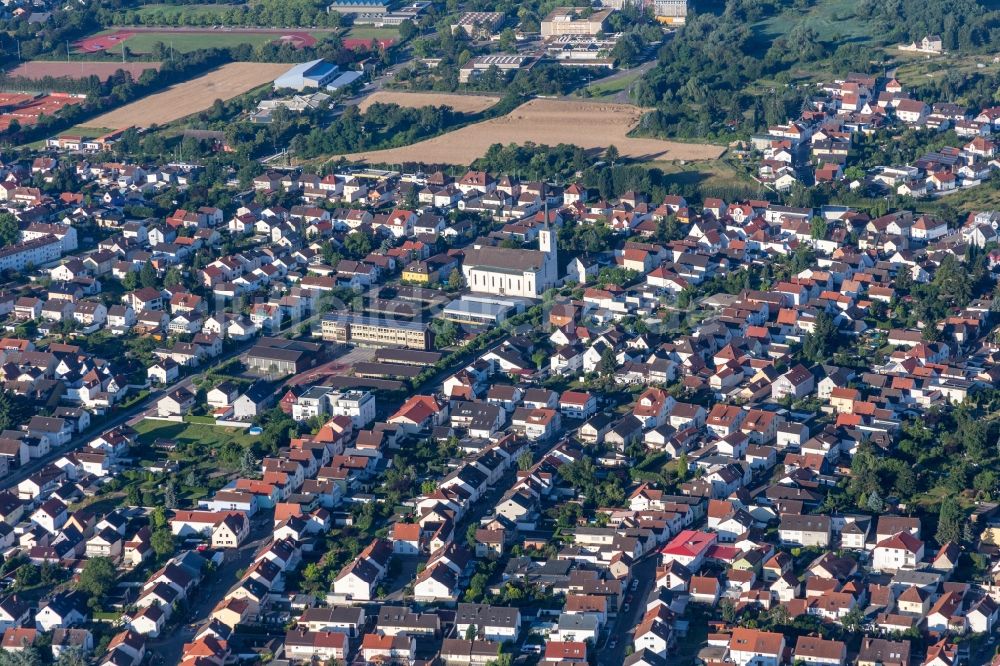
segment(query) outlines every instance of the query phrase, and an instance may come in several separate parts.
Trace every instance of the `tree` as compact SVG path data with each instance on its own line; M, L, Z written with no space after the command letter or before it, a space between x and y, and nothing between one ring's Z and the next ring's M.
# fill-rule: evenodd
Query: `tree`
M620 152L614 144L610 144L607 148L604 156L606 161L613 167L620 158Z
M255 477L259 471L259 463L254 455L252 450L248 448L244 453L240 465L240 474L244 477Z
M172 267L167 270L164 280L165 287L175 287L183 284L183 275L179 268L175 267Z
M302 571L303 580L311 586L316 586L321 582L323 575L323 571L317 563L311 562L304 567Z
M143 288L155 287L157 283L157 276L155 270L150 262L145 262L142 267L139 274L139 282Z
M719 604L720 613L723 620L728 623L732 623L736 621L737 613L736 608L732 601L728 599L723 599Z
M439 348L445 348L454 344L458 335L458 331L454 323L449 320L433 319L431 326L435 336L435 342Z
M475 624L470 624L467 628L465 632L465 640L472 641L476 636L477 629Z
M418 31L417 28L413 22L409 20L403 20L398 28L401 41L407 41L416 35Z
M348 235L344 242L344 250L354 259L359 260L368 255L372 250L374 246L374 239L370 234L363 232L355 232Z
M139 488L135 485L130 485L127 491L125 501L127 506L142 506L143 502Z
M174 536L170 530L166 528L155 530L152 535L150 540L150 544L155 554L159 557L165 557L171 555L175 550Z
M173 482L168 482L164 487L163 506L168 509L172 509L176 508L177 504L176 494Z
M87 593L94 597L99 599L103 597L113 588L116 578L116 569L110 558L104 557L89 558L78 578L77 589Z
M40 571L33 563L27 562L17 569L15 576L15 581L19 589L23 589L37 584L40 580Z
M540 349L534 352L531 357L532 361L539 370L543 369L547 362L549 357L547 351Z
M40 654L37 648L32 646L28 646L18 651L6 650L0 651L0 666L41 666L43 662Z
M11 245L17 243L20 238L20 233L16 217L12 213L4 212L0 214L0 242L4 245Z
M816 362L823 362L827 360L835 347L838 333L836 325L832 317L824 311L818 314L815 321L813 332L807 335L803 344L803 355L809 360Z
M597 369L600 374L606 376L612 375L615 371L617 366L617 362L614 350L608 346L602 351L600 359L598 363Z
M127 291L135 290L138 286L139 277L137 272L131 269L122 280L122 287Z
M814 215L811 221L810 228L811 239L818 240L826 237L828 227L826 221L820 215Z
M534 457L530 450L526 450L518 456L517 462L519 470L526 471L530 469L534 464Z
M85 654L80 648L73 647L71 648L65 648L60 651L59 656L55 663L56 666L86 666L90 663Z
M860 631L865 616L863 611L860 606L854 606L842 619L842 625L846 631L854 633Z
M464 287L465 282L461 272L457 269L453 269L449 275L447 282L447 287L449 290L456 291Z
M168 523L165 511L163 507L155 507L150 513L150 523L154 530L160 529L166 527ZM193 485L192 483L187 485Z
M939 510L938 525L935 537L939 544L943 544L949 542L960 543L962 534L962 526L965 516L963 510L954 497L948 496L942 502Z
M874 513L881 513L884 509L884 504L879 494L876 490L873 490L867 499L866 504L867 508Z
M0 388L0 429L12 429L17 427L30 416L30 406L25 404L24 400L6 389Z

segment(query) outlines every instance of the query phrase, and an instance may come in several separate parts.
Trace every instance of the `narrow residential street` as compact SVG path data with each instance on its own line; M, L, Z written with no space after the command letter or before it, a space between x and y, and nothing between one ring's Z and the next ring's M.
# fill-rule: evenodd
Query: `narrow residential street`
M185 624L166 631L166 636L151 640L152 664L170 665L179 663L184 644L192 639L196 631L208 618L214 608L239 581L238 573L250 565L256 552L273 537L272 513L258 513L252 520L250 539L237 549L226 551L225 561L215 572L208 574L193 594L190 609Z
M628 611L622 606L615 621L609 625L608 639L598 651L598 663L602 666L620 666L624 660L626 646L630 644L632 632L644 613L646 598L655 584L655 575L658 558L658 550L638 561L633 568L633 579L639 581L636 590L626 592L626 604L630 607Z
M196 379L249 351L257 341L257 336L239 344L232 350L221 355L209 365L200 368L198 372L188 375L169 385L152 389L147 397L125 409L113 413L105 418L95 418L90 429L83 433L75 436L63 446L52 449L48 455L33 460L0 480L0 489L11 488L65 454L82 446L101 433L123 424L134 425L155 407L156 401L164 395L178 388L190 388ZM326 311L321 311L299 321L293 322L285 331L297 331L300 326L309 325L321 318Z

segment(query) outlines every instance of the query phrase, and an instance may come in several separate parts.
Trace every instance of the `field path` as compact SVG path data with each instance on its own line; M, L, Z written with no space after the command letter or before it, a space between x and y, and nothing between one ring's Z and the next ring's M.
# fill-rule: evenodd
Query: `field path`
M465 165L484 155L492 144L522 144L530 142L540 145L574 144L588 150L603 149L614 143L622 157L638 160L706 160L718 158L725 149L721 146L693 143L683 143L656 139L627 137L627 133L635 127L644 111L634 105L547 99L534 99L514 109L510 114L464 127L452 132L404 147L347 154L347 159L392 164L407 162Z
M227 64L196 78L172 86L163 91L138 100L88 121L88 125L118 129L133 126L147 127L154 124L164 124L209 108L216 99L228 100L272 80L287 70L292 65L277 63L259 63L240 62Z

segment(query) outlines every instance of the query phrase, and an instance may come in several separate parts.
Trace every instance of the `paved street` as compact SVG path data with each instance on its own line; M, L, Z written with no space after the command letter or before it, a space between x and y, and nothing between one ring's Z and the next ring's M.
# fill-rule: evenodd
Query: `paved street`
M258 514L253 520L250 540L237 549L226 552L226 560L214 573L209 574L193 595L192 605L184 626L166 632L168 636L151 641L153 664L179 664L184 644L193 638L195 630L190 627L199 627L206 621L214 608L238 582L237 573L250 565L257 550L272 538L273 532L271 513L263 515Z
M598 651L598 663L602 666L620 666L624 659L626 646L630 644L632 632L644 611L646 598L655 584L655 574L658 557L657 551L641 560L633 568L634 579L639 581L637 588L633 593L630 587L625 600L630 609L626 612L623 605L616 619L611 625L608 639ZM615 647L609 647L613 642Z

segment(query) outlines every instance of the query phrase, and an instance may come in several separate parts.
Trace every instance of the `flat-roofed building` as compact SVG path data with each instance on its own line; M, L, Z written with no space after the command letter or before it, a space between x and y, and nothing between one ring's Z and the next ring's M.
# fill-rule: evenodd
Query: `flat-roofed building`
M454 33L461 30L471 37L489 36L497 32L503 24L505 15L501 12L493 12L476 11L463 13L455 23L451 25L451 31Z
M294 374L313 366L317 363L323 345L314 343L276 338L263 337L247 354L247 365L253 371L275 375L281 375Z
M543 38L548 38L563 35L589 35L593 36L606 31L607 21L614 9L608 8L586 12L584 8L572 7L556 7L541 22L541 34Z
M669 25L682 25L686 22L686 18L688 9L687 4L687 0L653 0L653 12L657 21Z
M404 347L409 349L428 350L433 349L433 334L426 323L387 319L357 314L337 313L329 313L323 317L321 324L321 333L324 340L361 345Z
M525 300L509 297L505 298L474 295L468 294L449 303L443 311L444 318L459 323L477 325L499 324L509 317L523 312L525 307Z
M527 68L534 64L535 58L529 55L485 55L472 58L459 69L459 83L466 83L494 67L504 73Z

